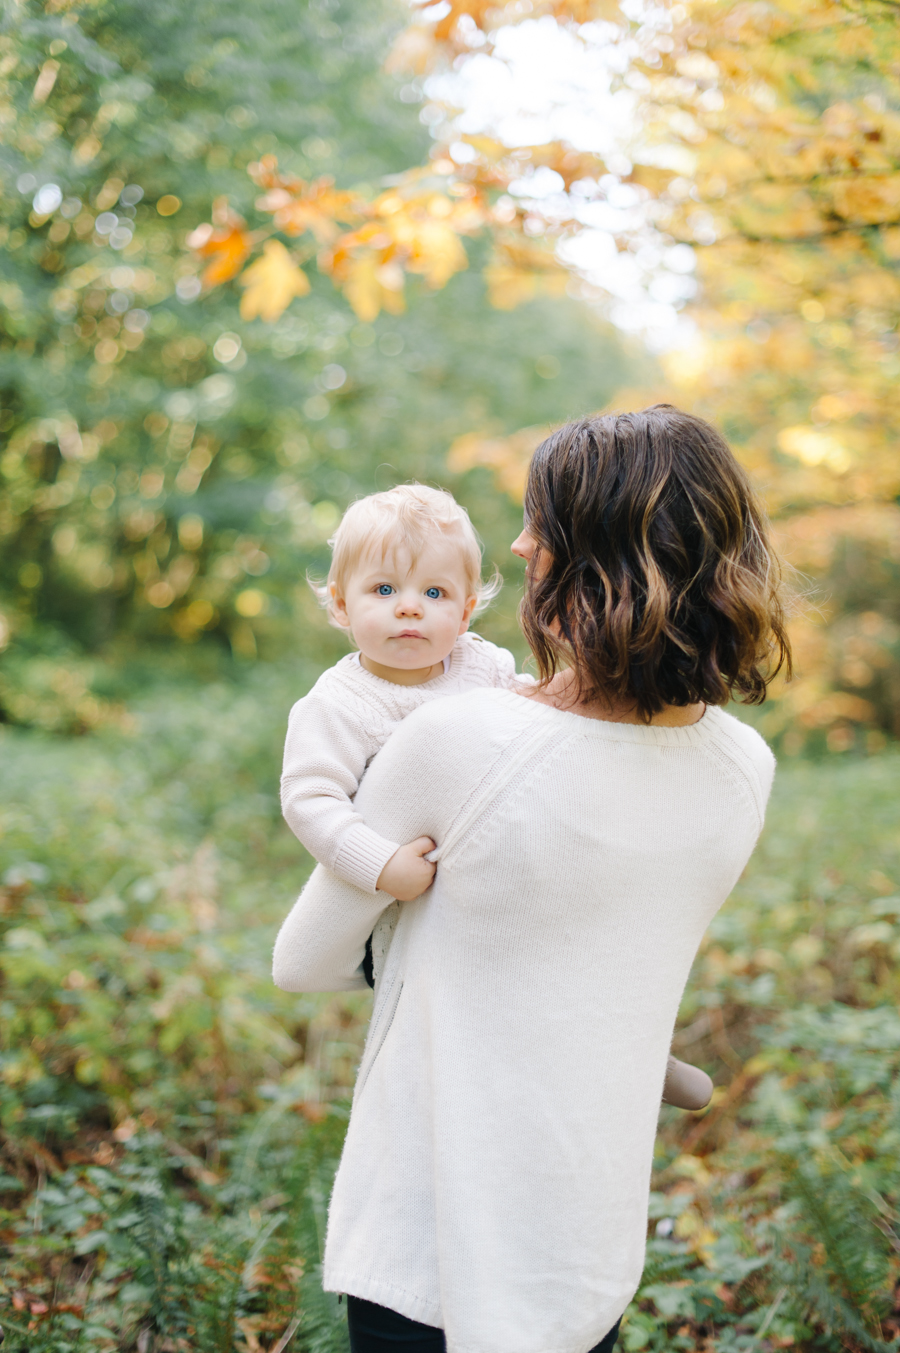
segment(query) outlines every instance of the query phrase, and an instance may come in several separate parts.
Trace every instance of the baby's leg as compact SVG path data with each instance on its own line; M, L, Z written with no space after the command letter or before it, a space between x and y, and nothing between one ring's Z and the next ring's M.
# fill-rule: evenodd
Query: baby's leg
M683 1062L670 1055L668 1061L663 1093L663 1102L687 1110L699 1110L705 1108L710 1101L714 1087L711 1078L699 1068Z

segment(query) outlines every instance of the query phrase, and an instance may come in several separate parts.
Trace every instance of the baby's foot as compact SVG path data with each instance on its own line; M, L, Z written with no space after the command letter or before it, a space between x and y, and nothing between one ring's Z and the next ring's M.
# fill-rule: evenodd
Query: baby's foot
M699 1068L681 1061L670 1055L668 1061L663 1093L663 1102L682 1109L695 1111L705 1108L710 1102L714 1086L710 1076Z

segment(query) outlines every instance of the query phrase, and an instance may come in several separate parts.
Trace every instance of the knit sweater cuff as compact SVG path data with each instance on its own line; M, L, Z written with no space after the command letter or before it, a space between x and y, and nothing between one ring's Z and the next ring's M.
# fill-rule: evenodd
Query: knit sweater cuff
M333 871L339 878L372 895L377 892L377 880L388 861L399 848L399 843L393 842L379 835L363 824L358 824L348 833L334 863Z

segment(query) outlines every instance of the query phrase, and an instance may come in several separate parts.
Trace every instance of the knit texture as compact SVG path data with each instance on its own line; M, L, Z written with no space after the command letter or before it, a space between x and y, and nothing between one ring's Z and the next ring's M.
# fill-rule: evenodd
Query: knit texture
M401 686L372 675L360 663L358 653L348 655L321 676L307 696L297 701L290 712L281 783L282 812L292 830L314 858L346 882L374 895L381 870L402 843L371 830L352 804L366 767L399 723L415 709L432 700L479 687L510 687L517 681L512 654L468 632L457 640L446 672L419 686Z
M485 690L427 705L403 720L361 784L357 806L373 830L402 841L427 833L438 842L436 883L421 899L404 905L381 975L330 1210L324 1269L325 1288L363 1297L445 1330L449 1353L587 1353L618 1320L636 1290L643 1264L652 1151L669 1047L681 994L703 931L739 877L760 830L775 764L755 731L714 707L688 728L615 724L583 718L503 690ZM359 988L365 941L385 903L318 868L277 936L274 981L292 992Z

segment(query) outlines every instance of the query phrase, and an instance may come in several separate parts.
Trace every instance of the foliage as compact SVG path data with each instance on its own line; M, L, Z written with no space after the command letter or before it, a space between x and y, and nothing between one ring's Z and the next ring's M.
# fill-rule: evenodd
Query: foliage
M749 454L768 477L777 466L776 503L792 506L896 496L900 481L887 449L897 432L895 403L890 395L898 370L896 325L900 314L900 118L896 105L896 65L900 52L895 7L878 1L838 5L816 0L755 10L734 4L701 3L673 31L660 73L649 78L661 126L692 150L694 194L679 198L675 179L665 188L672 234L698 244L702 290L697 314L719 349L709 404L738 429ZM740 373L744 379L743 402L725 411L722 387Z
M585 228L584 202L606 206L603 219L633 260L688 244L696 253L698 292L685 310L699 328L696 342L667 354L662 380L618 392L615 408L667 399L692 408L723 427L764 489L770 511L789 522L785 535L799 567L824 554L818 609L797 621L802 673L810 677L784 700L779 723L794 724L795 745L827 735L837 751L858 742L857 728L895 733L898 671L895 641L896 581L885 576L884 555L865 568L853 611L832 600L829 559L849 549L861 566L868 542L859 535L859 512L825 512L873 500L881 503L879 543L898 534L895 383L900 370L900 121L895 90L900 44L895 5L884 0L802 0L751 6L735 0L691 0L661 8L573 3L499 5L459 0L431 24L419 22L399 38L396 59L423 74L453 60L456 67L502 49L505 29L550 15L589 42L622 51L620 89L638 100L634 137L604 162L564 143L525 147L461 135L472 151L456 174L465 182L490 173L495 194L514 188L528 230L569 243ZM536 438L526 427L507 443L475 434L460 444L455 463L494 463L503 487L516 486ZM526 190L549 167L559 179L549 210ZM460 134L452 108L438 128L445 146ZM875 679L864 676L857 650L875 651Z
M5 144L0 152L2 247L0 251L0 429L9 435L0 464L0 644L8 646L0 674L0 703L5 719L76 732L122 716L102 695L103 663L124 661L143 645L207 640L243 660L292 647L299 622L312 618L302 577L323 565L326 538L349 499L400 479L443 477L444 449L473 422L509 432L522 420L551 423L584 397L603 401L633 366L601 324L572 301L540 301L516 318L491 310L477 272L435 297L427 284L440 279L429 263L408 313L359 324L325 277L311 277L300 311L272 323L274 295L302 291L284 244L271 237L237 289L220 287L203 299L184 235L195 242L211 201L220 203L204 244L209 281L221 281L246 251L232 230L236 213L248 218L261 189L246 173L252 164L272 207L275 155L288 175L308 182L324 166L351 183L370 182L376 200L385 177L423 158L428 141L414 110L397 98L398 82L377 68L396 26L393 8L347 0L302 7L266 0L250 14L237 0L185 6L118 1L61 6L28 0L3 11ZM468 498L491 551L506 553L516 509L468 485ZM318 188L316 211L339 196Z
M14 1307L3 1320L13 1347L61 1350L78 1347L180 1348L183 1337L199 1348L271 1346L299 1314L298 1346L318 1351L343 1347L341 1315L320 1293L317 1276L324 1205L346 1115L330 1102L351 1084L368 998L288 998L270 985L269 956L274 928L305 873L296 844L281 824L273 788L284 711L298 692L298 673L258 670L242 692L213 684L165 690L123 731L107 730L91 744L62 742L10 731L4 736L2 1020L3 1243L13 1249L3 1277Z
M10 1348L62 1353L84 1347L150 1350L231 1349L237 1341L251 1352L289 1344L305 1353L341 1353L346 1347L345 1323L337 1299L321 1291L320 1272L324 1209L338 1157L347 1113L334 1109L317 1124L305 1123L291 1112L290 1096L284 1096L229 1144L227 1182L197 1165L189 1151L156 1133L118 1134L122 1145L102 1166L85 1161L65 1168L37 1192L27 1218L13 1228L17 1246L6 1284L13 1287L12 1314L5 1322ZM41 1298L28 1279L47 1265L56 1268L56 1288Z
M120 714L98 698L82 652L128 638L224 639L240 658L283 645L304 608L296 589L346 500L382 478L446 476L443 455L475 510L485 500L465 471L487 465L515 499L526 455L549 421L584 408L673 397L720 423L761 482L797 565L818 560L816 604L795 623L804 681L783 695L771 728L788 730L786 748L825 741L837 751L897 730L896 584L848 506L874 496L889 558L897 533L893 456L897 325L895 19L884 0L811 0L750 10L733 2L623 11L614 3L456 4L397 33L395 12L342 0L289 19L282 0L268 0L251 26L236 4L182 14L132 4L13 7L6 33L9 143L5 166L7 235L5 423L11 434L4 460L4 634L20 648L0 680L5 717L79 730ZM612 77L638 106L627 160L556 141L529 147L459 132L453 111L431 101L414 117L427 74L498 50L507 25L553 20L616 53ZM664 358L663 382L618 358L584 311L551 295L566 284L561 260L593 211L626 200L630 209L606 214L627 253L696 251L700 291L689 307L701 340ZM829 559L850 550L862 575L851 610L832 593ZM543 174L559 184L548 206L527 188ZM232 102L237 78L253 91L252 108ZM502 312L542 294L515 322ZM387 73L376 68L396 32Z
M272 937L307 867L279 818L274 793L284 710L316 672L259 665L239 683L177 681L130 705L131 723L76 742L16 728L3 732L2 867L2 1162L3 1322L13 1349L172 1349L270 1351L299 1315L296 1347L320 1351L342 1347L341 1311L318 1289L317 1268L324 1206L367 1016L368 996L296 997L272 989L268 969ZM708 1068L719 1085L710 1112L695 1116L664 1110L656 1165L647 1271L622 1335L626 1349L696 1348L711 1336L725 1349L873 1347L897 1333L890 1288L897 1275L898 1046L896 971L900 869L894 813L900 762L888 752L876 758L790 766L781 773L760 852L704 943L683 1005L677 1051Z
M821 585L819 601L794 623L805 681L754 718L787 749L878 747L898 728L896 433L895 7L877 0L691 3L622 12L611 0L449 1L406 27L387 2L137 4L137 0L11 1L3 6L0 297L0 648L0 705L1 727L0 1056L0 1316L13 1350L325 1352L346 1347L342 1311L318 1284L324 1210L367 1016L368 996L288 997L268 977L271 939L308 866L277 814L277 754L288 706L344 647L317 612L302 575L323 565L325 539L352 496L411 476L449 483L468 505L494 560L508 557L527 454L550 424L587 409L671 396L720 421L766 489L789 557ZM820 1353L898 1346L898 1209L898 758L890 748L876 757L789 764L781 773L761 849L705 941L684 1001L675 1050L709 1068L718 1088L705 1115L662 1114L645 1278L622 1331L624 1348ZM422 80L443 63L491 51L504 24L551 20L604 35L641 110L627 167L561 143L522 147L456 133L453 111L425 102ZM582 228L577 205L625 194L635 211L620 248L693 248L702 288L690 307L704 342L651 363L628 355L584 303L560 295L559 247ZM511 588L483 625L520 652ZM541 170L561 182L555 215L526 186Z
M778 509L867 497L892 499L900 486L891 447L897 434L895 401L889 398L898 369L896 329L900 308L900 116L895 106L900 34L891 0L817 0L749 6L736 0L695 0L654 11L606 3L498 4L458 0L434 23L404 34L397 57L426 70L455 57L458 64L497 50L504 28L550 15L596 42L599 22L605 46L624 51L622 85L640 95L641 106L627 170L559 143L520 148L470 136L471 154L455 174L464 183L482 179L490 165L495 192L518 180L519 213L540 208L527 194L528 176L550 167L561 180L547 229L570 236L585 227L576 208L585 199L624 203L645 203L645 211L620 218L621 245L638 249L651 222L660 244L685 241L697 250L702 289L692 310L707 344L668 374L729 427L756 469L769 477L771 502ZM444 142L459 134L447 109Z

